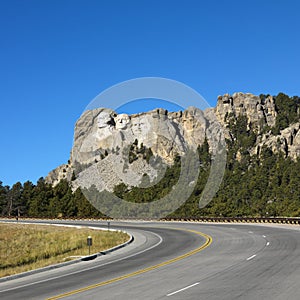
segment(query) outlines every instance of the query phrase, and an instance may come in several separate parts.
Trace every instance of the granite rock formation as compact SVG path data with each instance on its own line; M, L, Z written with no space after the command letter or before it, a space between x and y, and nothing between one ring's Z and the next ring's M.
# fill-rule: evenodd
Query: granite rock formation
M270 129L275 126L277 114L276 106L272 95L264 98L250 94L235 93L231 95L227 94L218 97L217 107L203 111L194 107L190 107L184 111L174 112L169 112L163 109L158 109L143 113L131 115L123 114L118 114L109 109L101 108L84 112L77 122L75 127L74 142L69 163L61 166L49 173L45 180L55 185L64 178L72 182L73 187L83 186L88 187L94 184L100 190L112 191L115 185L122 183L131 186L140 186L146 173L153 184L162 176L166 166L172 164L176 155L184 155L188 148L194 150L203 143L206 137L212 152L216 151L218 142L224 134L226 139L233 139L228 122L237 120L239 116L247 117L247 127L256 134L255 144L249 151L251 155L258 154L263 146L271 148L273 152L282 152L293 159L297 159L300 155L300 122L293 124L282 130L279 135L274 135Z

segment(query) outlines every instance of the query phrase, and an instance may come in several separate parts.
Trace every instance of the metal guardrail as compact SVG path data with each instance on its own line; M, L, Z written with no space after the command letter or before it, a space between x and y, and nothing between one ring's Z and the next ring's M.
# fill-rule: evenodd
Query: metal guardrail
M165 217L167 218L160 219L160 221L171 221L194 222L204 222L237 223L270 223L287 224L291 224L300 225L300 217L294 217L296 218L288 217L200 217L178 218L171 218ZM65 221L67 220L78 221L113 221L113 219L97 218L79 218L72 217L68 218L39 218L39 220ZM37 220L34 218L28 218L24 217L21 221L32 220ZM14 216L9 218L5 218L8 220L16 220ZM135 220L137 219L132 219L128 218L127 220ZM156 221L151 219L150 221ZM138 220L142 221L141 219ZM116 221L122 221L121 220Z
M238 223L236 222L243 223L269 223L290 224L295 224L300 225L300 218L280 217L197 217L195 218L166 218L163 220L170 221L188 221L193 222L191 221L198 222L214 222L233 223Z

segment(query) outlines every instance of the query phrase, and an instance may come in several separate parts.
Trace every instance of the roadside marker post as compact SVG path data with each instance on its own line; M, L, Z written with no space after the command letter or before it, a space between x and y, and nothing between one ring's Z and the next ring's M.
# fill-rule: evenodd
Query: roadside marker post
M89 256L90 254L90 248L92 245L92 237L90 236L88 236L87 240L87 244L89 248Z

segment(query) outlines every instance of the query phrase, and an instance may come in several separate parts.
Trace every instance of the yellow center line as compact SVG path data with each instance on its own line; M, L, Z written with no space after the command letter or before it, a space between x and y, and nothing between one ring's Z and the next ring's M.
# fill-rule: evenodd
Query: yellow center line
M145 273L149 271L154 270L178 261L188 257L197 253L203 250L209 246L212 242L212 237L199 231L183 229L177 229L175 230L179 230L191 232L201 236L205 238L205 243L199 247L184 254L164 262L145 268L131 273L102 282L94 284L62 294L48 298L47 300L53 300L60 299L79 293L86 291L106 285L126 279L137 275Z

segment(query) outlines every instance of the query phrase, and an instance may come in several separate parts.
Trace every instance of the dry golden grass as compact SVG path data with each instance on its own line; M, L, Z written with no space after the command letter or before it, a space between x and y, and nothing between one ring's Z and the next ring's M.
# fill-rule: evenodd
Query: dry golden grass
M112 232L82 228L61 227L41 225L9 224L0 224L0 277L11 275L23 272L72 259L70 256L80 256L89 255L89 250L87 244L87 237L90 235L93 239L93 244L91 247L91 253L99 252L124 242L128 240L129 236L122 232Z

